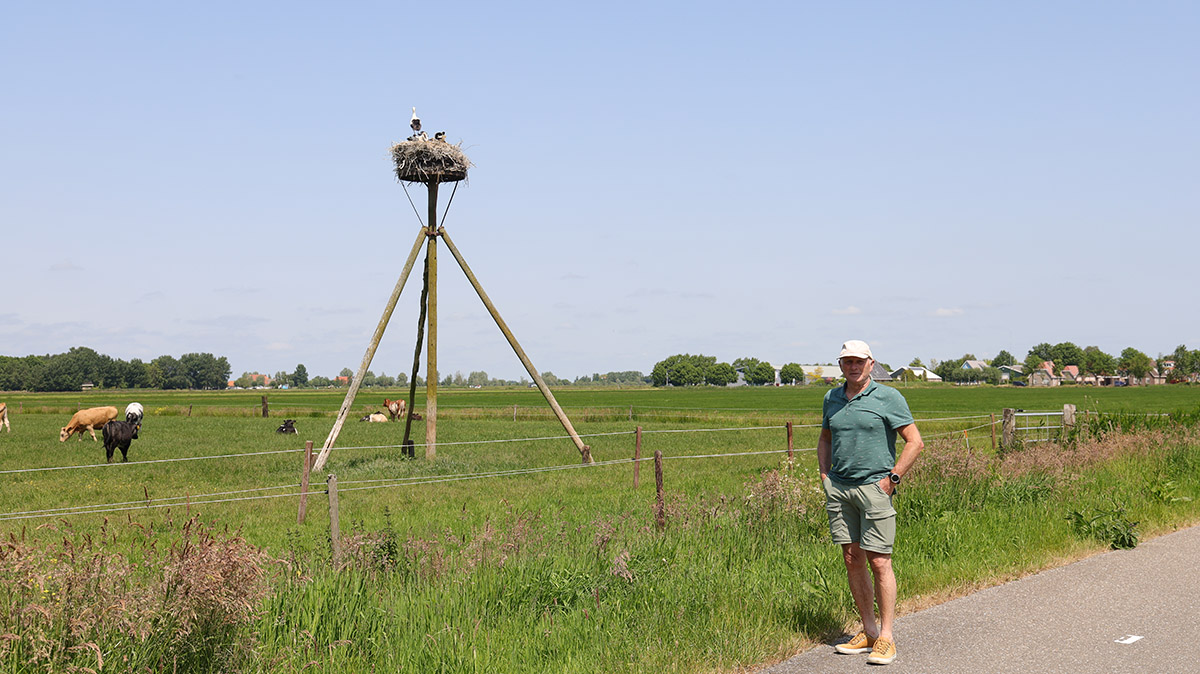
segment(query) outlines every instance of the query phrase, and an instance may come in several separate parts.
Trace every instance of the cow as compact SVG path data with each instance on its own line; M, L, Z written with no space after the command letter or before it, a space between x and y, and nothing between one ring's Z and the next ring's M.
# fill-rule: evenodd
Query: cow
M122 455L122 462L127 462L127 453L133 439L137 438L138 425L129 421L112 420L106 423L102 428L102 433L106 457L106 463L111 463L115 448L120 448Z
M388 414L392 420L395 420L399 417L404 416L406 409L406 402L403 400L390 400L385 398L384 404Z
M112 406L82 409L72 416L68 424L60 430L60 442L66 441L71 435L78 433L81 441L84 431L90 431L94 441L97 440L95 433L95 428L102 428L104 424L115 419L118 413L117 408Z
M389 422L387 415L380 413L370 413L363 417L358 421L363 422Z
M11 434L11 429L8 418L6 403L0 402L0 424Z
M132 402L125 408L125 420L132 423L139 425L141 424L144 417L144 408L139 402Z
M298 432L294 425L295 420L290 419L286 419L276 430L277 433L284 434L295 434Z

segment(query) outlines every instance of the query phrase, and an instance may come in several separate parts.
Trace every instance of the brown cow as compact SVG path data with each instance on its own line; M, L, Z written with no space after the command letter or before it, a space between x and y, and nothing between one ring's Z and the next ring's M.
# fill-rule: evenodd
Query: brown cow
M400 417L404 416L406 411L406 402L403 400L390 400L385 398L384 404L388 414L393 421Z
M117 407L107 406L80 410L73 415L67 426L63 427L60 432L60 442L67 440L71 435L78 433L81 441L84 431L90 431L94 441L96 440L95 428L101 428L108 422L116 418L118 413Z
M6 403L0 402L0 425L5 426L3 427L11 433L11 429L8 418Z

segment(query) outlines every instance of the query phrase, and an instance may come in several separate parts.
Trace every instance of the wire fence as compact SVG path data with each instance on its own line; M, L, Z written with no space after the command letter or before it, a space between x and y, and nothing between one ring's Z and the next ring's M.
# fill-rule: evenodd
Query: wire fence
M116 512L244 501L302 496L301 483L292 483L235 490L149 498L127 501L0 513L0 521ZM393 488L584 469L593 469L649 461L650 457L615 459L590 463L520 468L457 474L395 477L370 480L342 481L341 492ZM72 470L105 469L128 469L166 463L232 459L307 452L305 448L259 451L157 459L128 463L111 463L0 470L0 475ZM581 438L666 434L707 433L737 433L821 428L821 423L688 429L652 429L580 434ZM816 447L788 448L664 456L664 460L726 459L740 457L815 451ZM438 447L558 441L570 440L568 435L545 436L437 443ZM993 426L991 421L965 428L923 435L930 439L964 434ZM336 447L335 452L388 449L405 449L399 444ZM920 422L960 422L986 418L989 414L917 420Z

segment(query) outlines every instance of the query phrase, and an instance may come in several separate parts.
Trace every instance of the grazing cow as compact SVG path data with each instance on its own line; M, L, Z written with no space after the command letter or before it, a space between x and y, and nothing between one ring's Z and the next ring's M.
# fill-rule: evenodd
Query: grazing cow
M380 413L370 413L360 419L359 421L372 422L389 422L387 415Z
M276 429L276 432L282 434L295 434L298 432L294 425L295 420L287 419Z
M139 402L132 402L125 408L125 420L140 425L144 417L144 408Z
M7 431L11 433L11 429L8 418L6 403L0 402L0 425L4 426Z
M116 418L118 413L117 408L112 406L105 406L80 410L73 415L68 424L60 430L60 442L67 440L71 435L78 433L81 441L84 431L90 431L94 441L96 441L95 428L101 428L108 422Z
M396 420L399 417L404 416L406 409L406 402L403 400L390 400L385 398L384 404L388 414L392 420Z
M106 423L102 428L102 433L106 457L106 463L111 463L115 448L120 448L122 455L122 461L127 462L127 453L133 439L137 438L138 425L128 421L113 420Z

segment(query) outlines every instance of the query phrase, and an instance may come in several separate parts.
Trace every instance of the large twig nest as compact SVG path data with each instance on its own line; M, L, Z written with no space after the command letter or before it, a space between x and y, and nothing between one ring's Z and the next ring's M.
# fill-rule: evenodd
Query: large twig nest
M460 145L451 144L440 140L430 140L418 139L397 143L391 147L391 151L395 164L397 178L402 181L428 183L454 182L464 180L471 163L462 151Z

